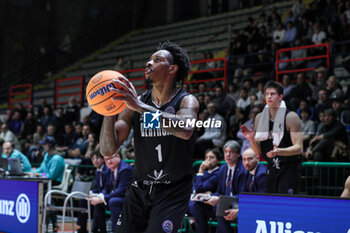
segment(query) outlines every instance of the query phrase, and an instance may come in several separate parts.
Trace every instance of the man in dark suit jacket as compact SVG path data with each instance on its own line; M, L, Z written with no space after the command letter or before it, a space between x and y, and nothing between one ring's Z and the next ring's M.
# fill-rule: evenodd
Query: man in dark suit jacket
M219 149L213 148L215 149L208 149L205 153L205 160L201 164L198 171L197 175L194 177L193 186L192 190L195 195L191 200L189 206L189 211L192 216L194 212L193 210L194 205L204 205L208 208L212 207L201 202L201 198L215 192L217 188L218 180L219 167L221 156Z
M107 180L108 170L109 170L107 166L105 165L103 157L99 151L100 150L96 150L93 155L91 159L91 160L93 164L96 169L95 174L95 178L94 182L93 187L91 190L91 193L95 193L96 194L101 193L105 185ZM78 226L79 224L80 228L77 233L87 233L87 228L86 230L87 222L87 213L79 213L78 216L77 224ZM85 207L86 209L87 205L86 200L80 200L79 202L79 206L81 207Z
M122 160L119 153L110 157L105 156L104 159L106 164L109 169L107 173L106 183L102 191L96 195L93 195L90 199L91 204L94 205L93 228L93 232L106 232L106 224L105 211L107 205L111 213L112 230L114 233L116 225L124 200L127 187L130 185L132 179L133 169L129 164Z
M243 152L242 157L243 164L246 170L246 171L245 175L246 179L244 190L246 192L250 192L265 193L266 191L266 172L267 170L265 165L261 164L259 164L259 159L257 154L250 148L249 148Z
M231 140L227 141L223 147L224 154L224 158L226 162L226 165L221 166L218 176L218 184L217 191L211 195L207 201L204 201L204 203L214 206L218 203L219 195L227 195L231 196L238 195L244 188L244 176L245 170L243 167L242 162L240 158L240 153L241 147L235 140ZM205 210L196 205L194 209L194 214L196 222L196 232L199 233L204 232L202 233L208 232L207 217L213 216L213 209L210 211ZM218 216L217 219L218 223L218 227L217 232L223 233L230 232L234 232L229 223L224 217Z

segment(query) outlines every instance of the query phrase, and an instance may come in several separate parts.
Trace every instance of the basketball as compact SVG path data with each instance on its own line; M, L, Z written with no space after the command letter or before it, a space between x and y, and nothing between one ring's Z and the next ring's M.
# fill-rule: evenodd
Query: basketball
M114 88L116 89L120 87L111 82L114 79L118 79L118 77L125 77L121 73L111 70L105 70L96 74L90 79L88 84L86 88L86 96L88 103L94 111L104 116L112 116L117 114L121 112L125 109L126 105L123 101L113 100L112 101L112 97L118 96L118 94L111 91L110 92L110 88Z

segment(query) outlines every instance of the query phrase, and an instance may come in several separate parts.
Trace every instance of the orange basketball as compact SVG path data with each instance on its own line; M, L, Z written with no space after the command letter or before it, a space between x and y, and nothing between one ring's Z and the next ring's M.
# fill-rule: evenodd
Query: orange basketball
M90 79L86 89L86 97L89 104L93 110L102 115L107 116L112 116L117 114L121 112L126 108L126 104L122 101L112 100L112 97L118 96L118 94L111 91L110 90L111 87L116 89L120 87L111 82L113 78L114 79L118 79L118 77L125 77L117 71L110 70L106 70L100 72L96 74Z

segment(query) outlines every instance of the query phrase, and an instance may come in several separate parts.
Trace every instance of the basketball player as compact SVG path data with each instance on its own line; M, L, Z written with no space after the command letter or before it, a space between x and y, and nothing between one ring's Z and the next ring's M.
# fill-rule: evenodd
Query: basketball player
M264 89L267 106L264 108L263 112L257 115L255 120L256 132L254 132L253 125L250 131L245 125L240 126L243 134L249 141L251 146L255 153L259 154L265 158L268 163L266 181L266 191L269 193L285 193L292 194L297 192L300 177L301 155L303 144L301 128L301 121L298 115L294 112L287 110L283 99L283 87L278 83L271 81L265 85Z
M122 143L128 136L131 126L134 130L135 157L134 181L128 190L122 212L117 223L116 232L121 233L128 233L145 232L149 233L160 232L177 232L188 207L192 185L192 155L194 147L193 133L194 127L181 128L178 123L187 119L197 119L199 104L194 96L176 87L176 82L184 80L190 69L190 64L188 56L182 48L171 42L166 42L159 45L158 49L146 64L146 79L152 83L153 88L138 98L133 85L125 78L114 80L115 84L122 88L112 90L122 96L113 99L125 101L127 107L119 116L117 121L112 117L104 117L100 138L102 156L114 156ZM152 124L161 126L158 128L148 128ZM144 119L151 114L151 118L145 123ZM166 127L171 122L171 127Z

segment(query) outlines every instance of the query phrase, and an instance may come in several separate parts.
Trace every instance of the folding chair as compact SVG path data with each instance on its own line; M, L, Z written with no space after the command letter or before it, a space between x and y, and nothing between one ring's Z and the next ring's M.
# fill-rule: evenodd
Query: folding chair
M53 210L62 211L62 232L64 232L64 228L66 211L70 211L72 218L74 212L79 212L88 213L88 220L92 219L91 218L90 209L90 202L86 203L88 204L87 208L77 207L73 207L73 199L84 199L89 197L89 192L91 188L91 182L74 181L71 192L70 193L59 190L52 190L46 193L44 200L44 204L43 227L43 233L45 232L46 226L46 215L48 210ZM65 197L63 206L49 205L50 197L52 194L61 195ZM91 225L89 222L88 227L89 233L91 233ZM72 220L72 232L74 232L74 223ZM70 205L67 207L69 201Z

